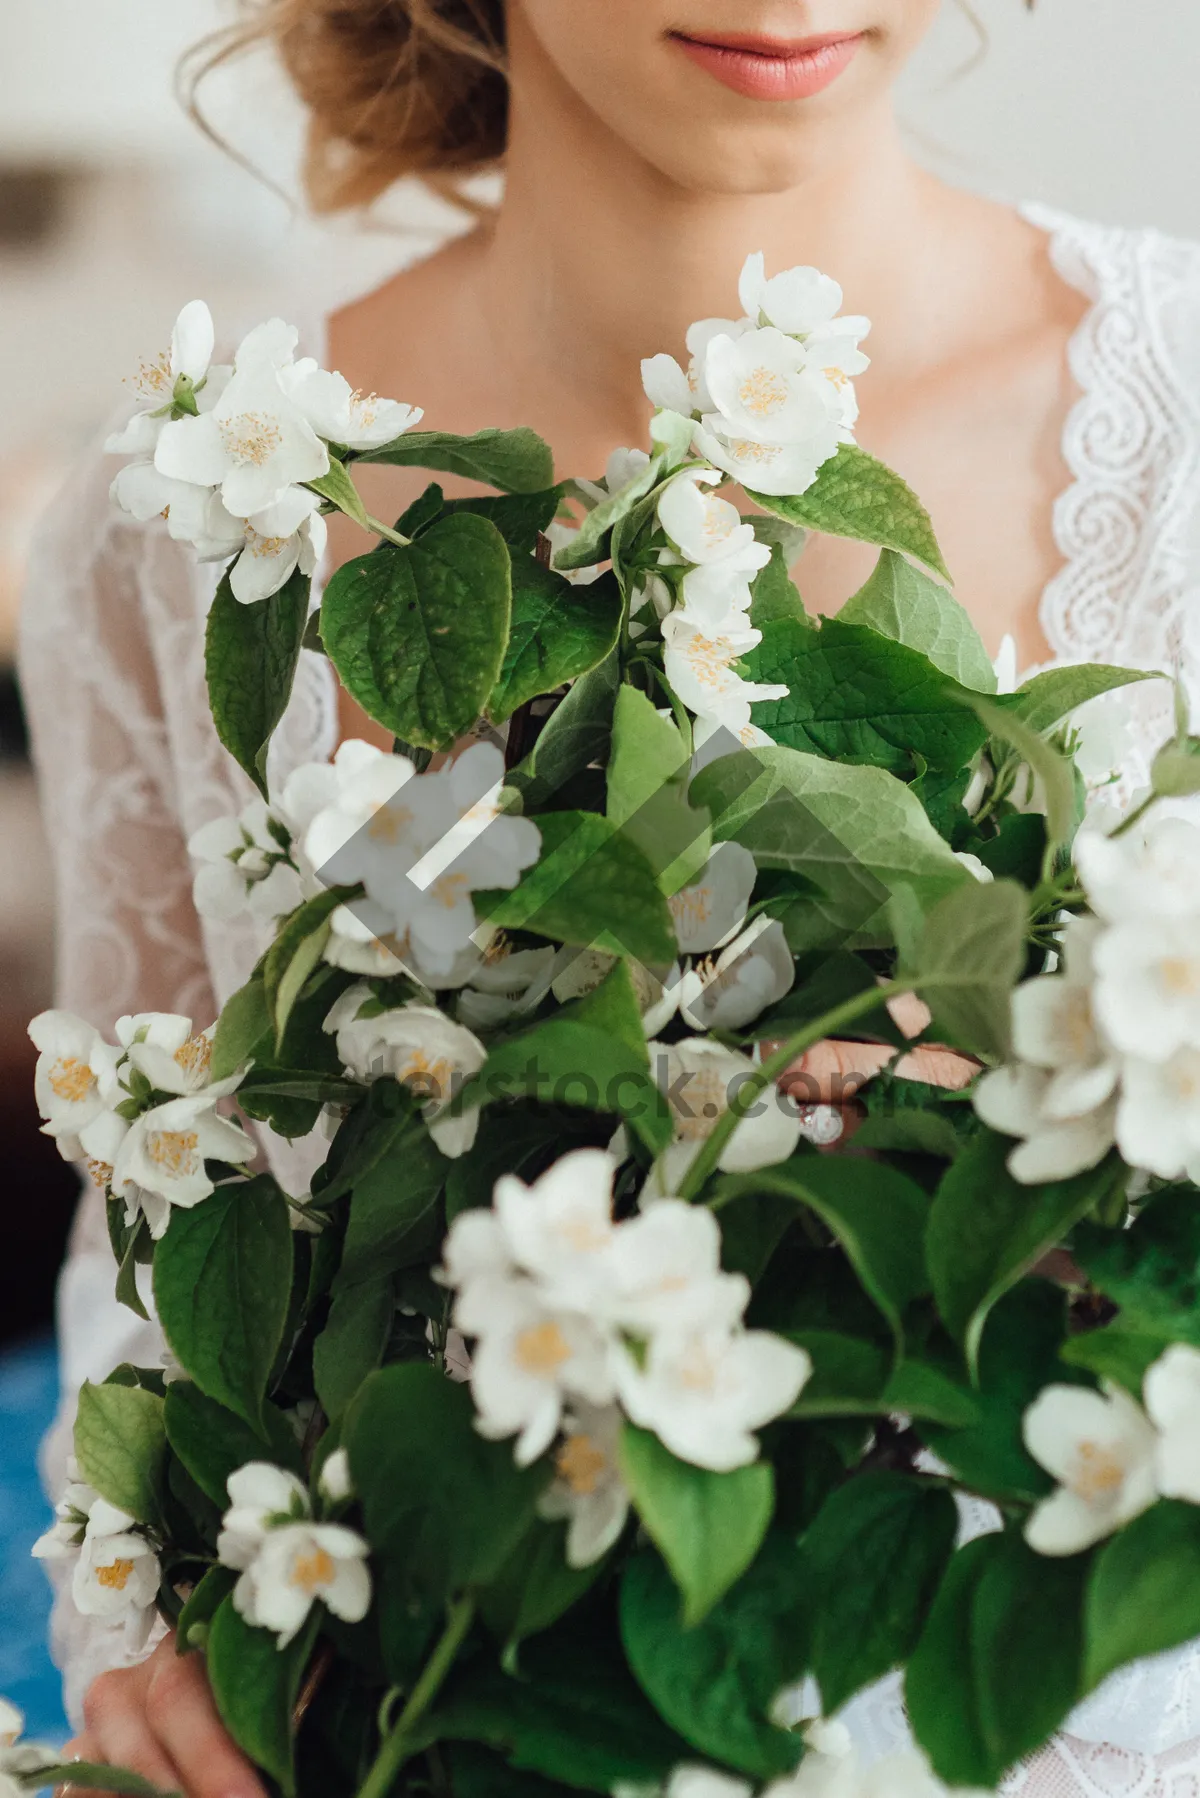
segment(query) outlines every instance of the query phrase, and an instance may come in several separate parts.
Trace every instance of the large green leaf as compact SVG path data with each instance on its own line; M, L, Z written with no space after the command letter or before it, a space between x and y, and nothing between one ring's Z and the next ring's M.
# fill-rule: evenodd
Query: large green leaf
M320 633L344 686L371 717L409 744L435 750L447 747L476 721L499 677L509 634L511 611L510 556L502 535L488 519L462 511L441 519L404 549L384 542L369 555L346 564L330 579L322 604Z
M798 1678L806 1665L808 1590L801 1553L792 1543L772 1536L751 1568L696 1627L680 1629L678 1591L665 1564L654 1551L643 1551L626 1567L620 1594L621 1633L626 1655L636 1678L662 1717L700 1753L756 1780L768 1780L792 1770L803 1750L800 1738L773 1725L768 1716L779 1691Z
M316 1394L324 1411L334 1421L340 1418L367 1378L383 1361L396 1311L394 1278L389 1271L353 1282L338 1280L334 1288L328 1320L313 1344L313 1375Z
M1157 672L1122 668L1096 663L1084 663L1048 669L1025 682L1015 694L1002 697L999 703L1033 729L1042 732L1052 729L1079 707L1101 694L1142 680L1165 678Z
M607 768L606 807L607 817L644 852L665 892L672 893L696 878L704 866L712 844L708 815L689 804L690 757L676 724L659 714L649 697L626 684L619 689L613 717L612 748Z
M318 1624L314 1615L286 1649L280 1650L274 1633L249 1626L234 1607L231 1595L220 1605L209 1626L206 1648L209 1682L222 1721L241 1749L281 1787L286 1798L292 1798L296 1790L292 1715Z
M1091 1281L1121 1307L1123 1323L1165 1338L1200 1345L1200 1194L1190 1185L1161 1191L1128 1230L1116 1231L1092 1225L1081 1226L1073 1241L1073 1250Z
M1017 1183L1005 1165L1011 1143L989 1131L981 1131L944 1173L930 1212L926 1248L938 1308L949 1330L962 1343L972 1366L977 1362L981 1332L992 1307L1051 1248L1126 1175L1114 1157L1072 1179L1031 1186Z
M970 617L948 589L934 581L895 551L884 549L868 582L836 614L842 623L865 626L922 653L934 665L960 684L984 693L996 692L996 672Z
M564 570L572 570L591 566L606 559L608 552L607 540L614 526L629 515L660 483L666 466L666 456L658 455L651 459L625 487L601 501L583 518L576 538L559 550L555 558L555 566Z
M1129 1524L1102 1548L1096 1559L1088 1585L1085 1612L1085 1678L1089 1690L1129 1661L1171 1650L1200 1635L1200 1509L1189 1503L1163 1500Z
M167 1442L162 1399L148 1390L120 1385L96 1385L86 1380L80 1390L73 1440L83 1479L111 1504L143 1523L154 1523L159 1517Z
M606 951L652 965L669 965L677 951L672 916L649 861L635 842L605 818L591 812L554 812L541 815L537 821L542 837L542 856L512 891L475 896L478 913L500 927L525 930L555 941Z
M983 746L987 733L983 725L962 708L963 688L917 650L840 616L813 629L795 618L782 618L763 626L763 641L745 657L748 674L757 681L783 684L789 689L785 698L761 702L753 708L754 721L779 744L842 762L879 766L901 776L911 773L916 756L934 770L958 772Z
M1045 1743L1081 1696L1082 1608L1087 1557L1056 1559L1036 1555L1016 1533L976 1539L954 1556L906 1676L906 1702L914 1734L947 1784L992 1788L1019 1758Z
M582 1568L571 1566L566 1559L567 1525L537 1520L482 1597L480 1608L484 1623L507 1649L553 1626L605 1573L607 1562L605 1556Z
M314 895L292 913L270 946L263 963L262 988L263 1001L274 1029L276 1046L280 1045L293 1009L305 985L319 963L330 934L332 913L361 889L337 885ZM239 1004L233 1029L251 1029L256 1019L256 1003L250 998ZM229 1056L231 1046L227 1035L220 1043L222 1062Z
M478 1077L464 1092L466 1106L501 1103L517 1098L536 1099L544 1103L603 1112L622 1118L657 1153L671 1140L672 1128L668 1106L648 1067L645 1046L628 1043L623 1037L576 1021L574 1017L553 1016L533 1028L496 1044Z
M261 1424L253 1428L242 1417L207 1396L190 1380L175 1380L167 1388L164 1413L167 1436L171 1449L206 1496L222 1510L228 1505L228 1477L248 1462L267 1459L304 1477L305 1468L295 1432L282 1411L271 1403L264 1404Z
M207 685L214 726L222 743L266 797L266 753L272 735L287 708L307 622L310 586L309 578L296 572L279 592L264 600L245 606L235 599L227 576L221 581L208 616L205 643Z
M748 497L766 511L804 528L859 540L912 555L936 572L949 578L929 517L916 495L898 475L854 444L842 443L835 456L823 464L814 483L802 495L781 497L748 491Z
M202 1390L259 1429L263 1426L263 1404L288 1313L292 1273L292 1237L286 1200L274 1180L267 1175L222 1186L193 1210L175 1210L154 1259L154 1293L159 1316L173 1353Z
M749 1174L726 1176L718 1189L718 1202L725 1203L744 1192L781 1193L814 1211L841 1242L863 1286L886 1319L898 1341L903 1337L902 1314L913 1300L930 1290L922 1243L929 1207L927 1195L911 1180L887 1164L807 1154Z
M966 1427L977 1420L979 1412L973 1394L942 1368L922 1359L905 1359L893 1368L892 1359L880 1343L838 1331L790 1327L786 1334L809 1353L814 1371L788 1416L807 1419L884 1416L900 1413L950 1427Z
M541 806L573 776L591 764L603 764L608 757L614 704L620 682L620 658L615 652L575 682L544 725L532 749L509 775L508 785L522 795L526 810Z
M823 1712L830 1716L859 1691L907 1659L919 1639L929 1607L954 1550L958 1515L952 1496L895 1473L872 1472L850 1481L830 1495L803 1540L803 1554L811 1578L810 1603L812 1618L810 1669L820 1684Z
M445 512L468 511L488 519L495 525L509 546L515 565L519 557L532 556L539 537L554 518L563 493L562 483L539 491L457 499L443 502ZM430 491L441 495L441 489L435 486Z
M717 840L735 839L750 849L761 868L776 868L802 876L820 889L821 897L798 902L786 926L793 949L833 946L851 937L871 944L891 941L886 909L892 892L910 886L925 909L971 878L930 823L919 801L901 781L879 768L846 766L785 748L745 750L712 762L691 784L692 803L710 808Z
M589 672L615 649L620 629L624 601L611 574L587 586L574 585L541 565L531 556L516 555L513 562L511 631L497 683L487 700L486 713L495 724L503 723L523 704Z
M1011 993L1025 966L1029 898L1015 882L997 880L990 884L973 882L944 897L927 915L912 966L906 969L933 1014L934 1035L972 1053L1002 1058L1010 1048Z
M341 1279L348 1284L394 1272L407 1265L414 1236L431 1211L443 1187L450 1164L435 1145L421 1116L409 1115L390 1138L381 1156L355 1178L342 1256Z
M651 1434L625 1424L621 1444L621 1467L643 1526L662 1553L683 1596L683 1628L689 1628L701 1621L750 1565L762 1543L774 1509L774 1476L770 1463L762 1462L719 1474L679 1461Z
M468 1391L428 1365L400 1363L369 1376L346 1415L343 1432L372 1547L412 1589L438 1599L494 1580L533 1522L536 1501L548 1478L545 1466L516 1469L511 1442L486 1442L475 1429L475 1409Z
M554 478L553 455L548 445L532 430L522 427L511 430L488 429L467 437L447 433L411 431L391 443L356 455L353 460L397 466L411 466L455 474L510 493L535 493L550 488Z
M805 609L802 598L790 574L790 567L803 548L804 534L776 519L759 517L751 520L757 537L769 545L772 559L758 574L752 583L751 625L759 629L779 618L794 618L809 629L815 622Z

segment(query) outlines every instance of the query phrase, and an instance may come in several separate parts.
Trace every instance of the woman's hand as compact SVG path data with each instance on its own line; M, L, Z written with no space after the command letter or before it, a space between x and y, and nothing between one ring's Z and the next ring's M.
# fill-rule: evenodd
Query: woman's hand
M940 1045L921 1045L896 1059L896 1050L888 1044L826 1039L800 1057L779 1079L779 1086L802 1105L827 1104L841 1110L847 1136L861 1113L856 1096L863 1085L891 1063L898 1076L949 1090L963 1090L980 1071L980 1062ZM910 1038L920 1035L930 1022L930 1012L914 994L905 994L890 1001L887 1008L901 1032Z
M85 1731L67 1747L64 1757L118 1765L138 1772L164 1790L183 1792L187 1798L266 1798L257 1773L230 1738L219 1717L208 1684L202 1656L195 1653L177 1656L172 1632L139 1667L105 1673L92 1682L84 1700Z

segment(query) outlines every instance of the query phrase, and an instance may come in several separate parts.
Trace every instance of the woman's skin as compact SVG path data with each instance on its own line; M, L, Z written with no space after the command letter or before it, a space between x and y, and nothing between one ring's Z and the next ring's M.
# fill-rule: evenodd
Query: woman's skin
M892 113L892 84L937 12L938 0L509 0L512 133L505 201L496 219L334 318L330 359L358 387L423 405L430 426L451 431L530 424L553 445L560 470L596 475L614 446L645 443L650 409L640 388L639 360L664 349L678 356L691 320L736 312L737 275L748 251L764 250L769 271L813 263L843 283L846 311L870 315L872 368L859 382L859 442L904 473L931 510L959 595L992 652L1011 631L1024 665L1046 656L1037 604L1059 564L1050 526L1053 500L1068 482L1059 447L1072 392L1065 351L1086 304L1052 272L1044 236L1007 209L943 186L909 160ZM179 1659L169 1638L142 1668L105 1674L90 1689L75 1755L121 1763L193 1798L261 1798L261 1784L219 1725L197 1655ZM837 79L806 99L763 99L736 92L710 71L719 56L689 53L678 40L774 39L786 42L862 33ZM817 538L796 572L810 610L833 612L870 572L871 550ZM370 511L395 517L425 482L417 471L365 470L362 482ZM846 1045L825 1045L804 1064L821 1081L862 1068ZM363 552L362 532L339 519L332 538L338 561ZM347 701L342 732L391 743Z

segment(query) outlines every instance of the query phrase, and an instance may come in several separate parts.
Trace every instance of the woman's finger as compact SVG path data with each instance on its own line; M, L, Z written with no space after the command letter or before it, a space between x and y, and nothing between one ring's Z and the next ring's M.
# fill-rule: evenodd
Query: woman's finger
M231 1740L216 1710L201 1655L193 1653L180 1657L173 1652L153 1659L145 1699L145 1717L166 1758L182 1770L187 1798L265 1798L265 1791L253 1766Z
M108 1673L95 1680L84 1697L85 1732L71 1747L72 1757L126 1768L142 1775L164 1791L181 1790L183 1783L181 1771L164 1751L151 1728L145 1709L146 1673L142 1667Z

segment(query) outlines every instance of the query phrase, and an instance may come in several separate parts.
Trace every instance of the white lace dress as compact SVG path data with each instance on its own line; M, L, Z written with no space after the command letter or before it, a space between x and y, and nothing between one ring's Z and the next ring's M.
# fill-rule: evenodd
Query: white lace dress
M136 526L109 507L109 470L93 463L62 493L40 533L24 613L21 670L57 875L59 942L57 1002L107 1029L125 1011L168 1008L206 1023L248 973L261 948L250 925L207 924L193 911L186 839L198 826L243 804L252 790L214 736L205 701L202 629L215 578L159 528ZM1058 272L1093 303L1071 346L1071 365L1081 394L1067 425L1064 451L1072 483L1055 505L1054 524L1064 566L1044 594L1043 627L1056 660L1102 660L1171 670L1181 663L1194 555L1194 500L1200 475L1200 247L1151 233L1097 227L1031 208L1026 215L1047 232ZM1007 1789L1026 1798L1200 1798L1200 1644L1118 1674L1071 1719L1068 1732L1014 1775ZM45 1446L47 1483L61 1487L73 1396L84 1377L101 1378L121 1359L154 1365L162 1350L157 1331L116 1306L102 1198L92 1190L82 1200L60 1292L64 1419ZM324 661L305 652L290 708L272 747L273 782L297 763L330 754L337 726L334 682ZM67 1592L56 1605L55 1640L73 1716L92 1676L124 1661L120 1636L76 1615ZM891 1680L855 1701L853 1722L865 1748L878 1753L904 1737L898 1682ZM1148 682L1142 740L1125 774L1135 785L1169 726L1169 688Z

